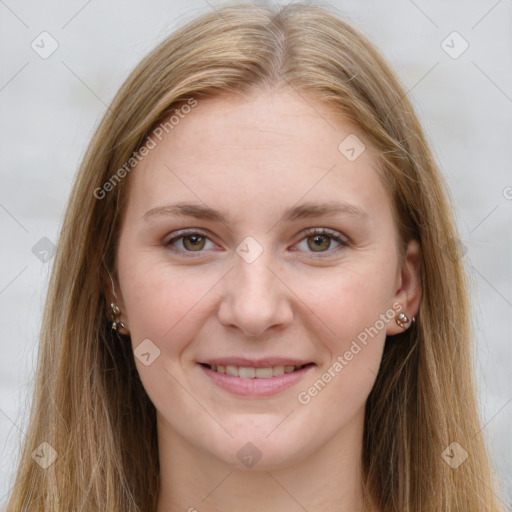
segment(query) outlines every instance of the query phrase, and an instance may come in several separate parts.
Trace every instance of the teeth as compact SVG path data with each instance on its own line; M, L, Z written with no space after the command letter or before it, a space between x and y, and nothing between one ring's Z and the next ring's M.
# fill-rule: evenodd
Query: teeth
M285 367L281 365L278 366L274 366L272 369L272 375L275 376L279 376L285 373Z
M271 367L260 368L248 367L240 367L229 365L225 366L221 365L211 365L210 369L216 372L247 379L256 378L260 378L264 379L282 375L285 373L291 373L296 370L301 368L304 366L284 365L279 365Z
M270 367L266 368L256 368L255 371L255 377L258 378L271 378L273 375L273 369Z
M256 374L256 369L252 367L239 367L238 370L238 376L241 378L255 378Z
M226 366L226 374L234 376L238 376L238 368L234 366L228 366L230 365Z

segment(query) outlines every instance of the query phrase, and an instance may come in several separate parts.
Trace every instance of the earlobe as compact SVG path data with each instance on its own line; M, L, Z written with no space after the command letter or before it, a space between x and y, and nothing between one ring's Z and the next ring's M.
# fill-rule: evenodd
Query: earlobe
M408 244L403 260L402 268L399 277L399 284L394 297L394 303L399 303L401 307L398 311L394 321L389 323L386 332L387 335L395 335L408 329L413 323L418 312L421 296L420 269L420 261L421 255L419 243L415 240L411 240Z

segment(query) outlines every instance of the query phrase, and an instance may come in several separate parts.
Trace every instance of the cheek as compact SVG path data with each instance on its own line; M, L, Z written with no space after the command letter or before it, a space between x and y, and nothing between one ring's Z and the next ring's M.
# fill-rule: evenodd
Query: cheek
M183 366L191 361L185 361L190 341L196 338L205 321L205 310L208 306L208 290L214 289L215 281L211 276L203 275L202 279L190 275L182 269L173 269L168 265L142 258L135 262L119 262L119 277L122 284L123 300L127 315L136 366L143 385L151 400L160 411L166 411L173 417L168 404L173 403L183 413L191 408L190 417L198 414L190 400L190 396L183 392ZM150 354L145 361L143 356L146 352Z
M214 296L215 286L219 279L216 273L178 267L173 267L160 259L155 258L149 253L140 252L127 257L120 257L118 266L124 304L134 350L142 340L148 339L154 342L171 365L177 364L180 355L204 324L205 308L209 308L209 299Z
M310 284L309 291L305 288L300 288L299 294L309 306L313 316L318 318L316 332L323 348L327 350L330 359L323 362L321 381L307 383L313 388L304 388L305 395L303 400L298 400L303 404L313 399L319 404L328 407L329 402L341 404L346 413L361 406L372 388L380 365L388 325L394 321L395 312L392 307L394 291L394 267L392 262L382 260L378 265L375 261L371 264L346 267L341 271L319 279L305 280Z
M379 320L391 307L395 289L395 267L393 261L387 261L368 258L367 261L345 266L340 270L297 279L296 294L304 300L319 319L324 324L329 344L333 349L343 349L351 340L356 338L359 334L377 323L377 328L385 333L385 328Z
M157 265L145 265L141 263L130 266L128 272L123 273L121 264L119 273L122 284L123 300L127 314L132 338L135 341L142 337L160 339L164 338L166 333L170 333L191 308L196 295L190 282L187 282L176 273Z

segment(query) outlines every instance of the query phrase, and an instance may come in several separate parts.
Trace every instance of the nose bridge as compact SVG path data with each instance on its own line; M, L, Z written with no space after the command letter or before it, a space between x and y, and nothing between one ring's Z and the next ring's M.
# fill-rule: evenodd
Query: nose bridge
M225 326L236 326L246 334L252 336L258 336L270 327L281 326L291 321L292 316L291 307L286 291L287 289L273 271L273 258L271 249L265 249L253 240L243 241L237 249L237 253L234 257L234 267L227 277L222 300L219 311L219 319Z

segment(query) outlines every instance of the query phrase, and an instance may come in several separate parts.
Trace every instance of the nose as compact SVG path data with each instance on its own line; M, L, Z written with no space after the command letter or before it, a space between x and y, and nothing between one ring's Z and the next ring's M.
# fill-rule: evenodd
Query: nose
M281 329L293 321L293 313L291 300L293 295L281 276L273 268L271 257L266 257L268 253L264 252L257 260L249 263L236 254L234 258L234 267L223 280L222 298L218 311L219 321L226 327L239 329L248 337L262 337L269 329Z

